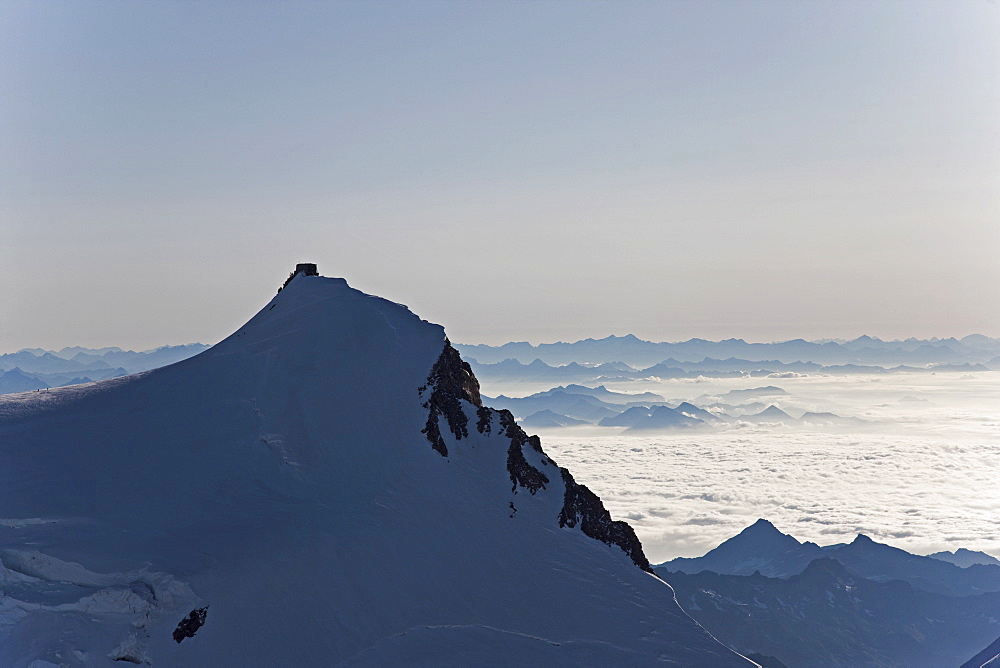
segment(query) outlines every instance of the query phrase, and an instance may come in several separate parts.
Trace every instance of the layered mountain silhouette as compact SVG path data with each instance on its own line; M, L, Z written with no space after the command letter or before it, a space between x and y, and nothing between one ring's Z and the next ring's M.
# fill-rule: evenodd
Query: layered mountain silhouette
M802 543L762 519L698 559L676 559L655 568L675 587L680 605L722 641L749 656L771 656L788 666L913 666L930 667L961 664L1000 634L1000 565L973 564L965 568L938 559L915 555L859 535L852 543L822 547L810 542ZM997 656L990 646L979 655L985 661Z
M824 551L853 572L875 580L886 581L895 579L902 580L926 591L957 596L964 596L1000 591L1000 565L989 565L975 564L965 568L934 558L911 554L901 549L877 542L860 533L850 544L830 547Z
M899 364L892 366L882 366L875 364L832 364L826 365L805 361L783 362L776 360L755 361L736 358L718 359L708 358L695 362L682 362L672 358L649 366L638 365L634 367L621 361L588 364L572 361L562 364L549 364L537 358L529 363L510 358L492 363L483 363L470 356L469 361L475 373L487 383L515 382L576 383L598 384L640 380L654 377L660 379L705 378L779 378L799 375L926 374L944 371L973 373L1000 369L1000 356L976 363ZM469 346L457 346L467 356Z
M486 398L494 407L509 410L517 417L523 417L547 410L585 422L596 422L605 418L615 416L622 410L617 404L611 404L588 394L579 394L561 390L553 390L547 392L520 398L511 398L503 395L493 398Z
M546 429L566 427L584 425L589 423L583 420L576 419L561 415L547 409L537 412L519 421L522 427L530 429Z
M983 565L1000 565L1000 560L992 556L980 551L974 551L963 548L960 548L952 552L946 551L934 553L926 556L940 560L950 562L964 568L978 564Z
M32 375L26 374L17 367L5 372L0 371L0 394L16 393L48 388L48 384Z
M697 419L707 423L711 423L716 424L726 422L730 419L729 416L712 413L688 402L682 402L674 408L674 410L690 418Z
M807 412L796 419L773 404L765 407L754 401L737 405L719 403L719 398L731 398L738 401L781 396L786 394L785 390L773 386L731 391L720 397L701 396L714 412L686 401L672 406L659 395L648 392L631 394L611 391L602 385L594 388L576 384L569 384L522 397L499 396L486 399L494 406L510 410L525 427L536 429L555 429L586 424L640 431L666 431L696 427L725 427L739 421L767 425L779 424L796 427L858 427L869 424L866 420L829 413ZM649 402L639 400L654 399Z
M740 651L771 655L791 667L827 667L900 666L930 668L958 665L997 635L996 611L1000 608L1000 592L966 597L954 597L926 592L899 580L881 582L857 576L835 559L821 558L810 563L801 573L786 579L760 575L736 576L706 572L696 575L673 573L667 578L676 591L680 604L719 639Z
M557 392L564 392L572 394L582 394L594 397L607 403L628 405L643 402L664 402L665 400L663 396L651 392L629 393L612 391L602 385L592 388L576 384L570 384L564 387L560 386L538 394L540 396Z
M680 572L692 574L708 571L728 575L749 575L757 572L770 577L786 578L801 572L816 558L833 558L857 575L878 581L901 580L929 592L958 596L965 596L1000 591L1000 565L974 564L964 568L933 557L915 555L898 548L875 541L861 533L850 543L822 547L812 542L801 543L792 536L783 533L767 520L761 519L699 558L677 558L655 567L661 572Z
M790 415L774 405L770 405L759 413L748 415L744 415L739 419L751 422L781 422L790 423L796 421Z
M59 351L51 351L34 348L0 355L0 395L109 379L156 368L177 362L204 351L208 346L201 344L187 344L176 346L165 346L142 352L126 351L116 347L93 349L78 347L66 347Z
M540 360L550 365L565 365L571 363L592 363L623 362L637 368L647 368L667 360L694 362L707 359L736 359L762 364L767 361L789 364L808 362L824 365L873 365L885 367L908 365L917 368L931 364L988 364L1000 355L1000 339L974 334L961 338L892 341L888 342L864 335L851 341L808 341L801 339L769 343L752 343L739 339L712 341L696 338L681 342L654 342L646 341L630 335L533 345L526 342L512 342L497 346L463 344L458 347L462 354L487 365L510 359L525 363Z
M692 427L706 424L703 420L664 405L650 407L640 406L632 407L617 415L600 420L600 426L619 427L627 427L631 430L657 430L681 427Z

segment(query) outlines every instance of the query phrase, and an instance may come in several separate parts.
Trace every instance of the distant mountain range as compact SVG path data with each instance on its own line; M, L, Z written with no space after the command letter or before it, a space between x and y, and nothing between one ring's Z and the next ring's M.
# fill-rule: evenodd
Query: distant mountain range
M600 425L612 427L627 427L631 430L654 430L668 428L697 426L706 424L703 420L688 415L664 405L649 407L635 406L626 410L619 415L601 420Z
M75 346L55 351L33 348L0 355L0 395L109 379L165 366L188 358L211 347L200 342L177 346L166 346L139 352L113 347L92 349Z
M596 388L570 384L519 398L500 395L494 398L486 397L493 405L510 411L526 429L552 429L590 424L605 427L624 427L631 431L648 431L716 427L738 422L795 426L818 426L855 427L869 424L866 420L823 412L807 412L796 418L777 407L758 402L787 396L787 391L775 386L733 390L717 397L704 395L695 401L703 400L711 411L687 401L674 405L665 401L662 396L649 392L631 394L611 391L602 385ZM720 399L747 403L734 404L720 403Z
M964 568L977 564L988 565L994 564L1000 566L1000 560L992 556L982 552L968 550L964 548L960 548L953 552L944 551L931 554L929 557L952 563Z
M571 426L586 425L587 421L571 418L555 413L551 410L545 409L532 414L520 421L522 427L530 429L549 429Z
M749 575L757 572L770 577L786 578L801 573L813 560L832 557L858 575L880 581L898 579L930 592L956 596L966 596L1000 591L1000 565L988 555L964 551L980 557L966 568L936 557L914 555L897 548L877 542L860 533L853 542L822 547L810 542L801 543L793 537L780 531L767 520L762 519L700 558L678 558L659 565L657 569L692 574L709 571L727 575Z
M767 362L767 367L775 371L778 364L812 363L822 365L864 365L888 367L901 365L966 364L1000 365L1000 339L974 334L958 339L914 339L885 341L869 336L862 336L850 341L808 341L801 339L770 343L749 343L741 339L711 341L697 338L682 342L649 342L630 335L535 345L525 342L511 342L499 346L461 344L455 345L466 359L472 358L482 365L494 364L508 360L515 360L525 364L540 360L549 365L623 363L636 368L644 368L659 364L684 369L683 364L713 362L734 358L738 363L751 366ZM733 371L738 369L730 364L728 368L715 370ZM709 370L713 364L706 364L705 370ZM756 369L744 368L739 370L752 371Z
M852 364L832 365L826 366L812 362L786 363L774 360L754 361L736 358L722 359L706 358L699 362L685 362L669 359L648 367L636 368L622 361L590 365L574 362L553 366L539 359L526 364L514 359L508 359L495 363L483 363L471 357L469 362L477 376L488 382L600 383L636 380L654 377L662 379L683 378L735 378L748 376L760 378L779 378L803 375L834 375L957 372L979 372L1000 369L1000 356L985 363L973 363L969 362L928 366L899 365L891 367Z
M827 374L832 375L933 372L938 371L974 372L1000 369L1000 340L975 334L961 338L895 341L887 342L864 336L849 342L796 340L777 343L748 343L739 338L716 342L698 339L677 343L652 343L631 335L562 343L532 345L521 341L497 346L455 344L484 383L518 381L598 384L647 378L739 377L743 376L780 378L802 374ZM55 351L33 347L0 355L0 395L108 379L173 364L210 348L207 344L193 343L138 351L126 350L116 347L92 348L74 346ZM653 402L657 399L638 397L637 401ZM592 395L605 401L608 396Z
M990 644L1000 632L1000 562L987 554L960 549L960 559L969 565L964 568L941 558L915 555L860 535L851 543L822 547L810 542L800 542L762 519L702 557L692 559L678 558L654 567L674 588L683 608L718 638L738 651L774 656L786 666L958 666ZM955 553L938 553L943 557L957 558Z

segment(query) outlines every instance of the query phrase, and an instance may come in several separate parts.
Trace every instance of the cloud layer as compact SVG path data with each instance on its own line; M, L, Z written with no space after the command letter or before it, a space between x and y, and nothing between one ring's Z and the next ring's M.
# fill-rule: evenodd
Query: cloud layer
M763 516L794 537L823 544L851 541L857 532L919 554L965 547L1000 555L1000 457L1000 374L983 374L972 379L953 375L895 378L801 379L801 386L784 385L792 394L788 407L812 401L806 394L822 397L818 407L836 405L840 411L874 421L870 427L850 433L793 430L755 426L718 433L683 431L646 436L564 431L543 435L544 449L600 495L614 516L627 519L637 532L654 564L678 556L699 556Z

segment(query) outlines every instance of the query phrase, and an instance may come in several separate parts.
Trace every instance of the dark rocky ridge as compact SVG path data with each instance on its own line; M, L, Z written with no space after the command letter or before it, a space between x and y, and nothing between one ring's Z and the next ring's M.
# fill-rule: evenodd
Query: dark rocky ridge
M506 410L498 411L500 423L505 430L505 434L511 441L508 450L507 467L512 483L512 492L516 493L517 486L528 489L531 494L535 494L539 489L544 489L546 484L550 482L548 477L525 460L522 447L526 444L530 445L537 453L544 455L541 446L540 439L536 436L528 436L516 422L512 413ZM550 461L546 457L544 461Z
M643 551L642 546L631 526L626 522L613 520L598 496L585 486L577 483L567 469L560 468L565 487L564 505L559 515L559 526L575 527L579 523L583 532L587 535L608 544L620 547L632 560L640 568L655 575Z
M539 437L527 435L508 410L496 410L482 405L479 384L470 367L446 338L443 350L428 376L427 383L419 389L420 396L431 388L431 395L423 405L429 411L427 423L422 431L434 449L444 457L449 454L440 430L439 417L444 416L450 430L457 440L468 437L468 418L462 404L463 399L477 407L477 430L481 433L491 433L494 415L509 441L507 467L515 494L519 486L534 495L551 481L546 474L528 462L524 455L523 446L528 445L541 456L543 465L551 464L558 469L565 486L564 502L558 516L559 526L572 528L579 525L585 535L622 549L639 568L655 575L631 526L626 522L613 520L598 496L585 486L577 483L567 469L558 466L543 452Z
M440 432L438 418L443 415L457 440L468 436L468 420L461 403L463 399L482 409L478 381L473 374L470 365L462 360L459 354L446 338L443 350L428 376L427 384L419 389L421 396L428 388L432 388L431 395L423 405L430 410L425 428L421 431L427 436L433 448L443 456L447 456L448 451Z

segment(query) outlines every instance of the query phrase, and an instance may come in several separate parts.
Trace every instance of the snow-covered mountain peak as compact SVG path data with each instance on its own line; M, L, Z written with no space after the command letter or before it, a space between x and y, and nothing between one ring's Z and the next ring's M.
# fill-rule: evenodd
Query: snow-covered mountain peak
M63 400L44 411L21 410L35 397L0 397L0 583L6 596L0 610L0 664L110 665L119 660L167 665L327 665L345 663L647 663L663 660L685 665L748 665L683 614L668 586L651 574L631 526L612 519L597 496L548 458L537 437L526 435L509 412L483 407L473 372L446 340L443 328L420 319L404 306L354 290L345 281L297 271L274 298L226 340L199 355L135 377L65 389Z
M212 349L217 353L278 337L300 337L310 334L318 340L321 336L327 340L352 338L348 326L353 326L355 331L360 333L362 325L374 324L374 329L391 328L401 325L406 328L419 324L434 330L435 346L439 348L444 339L444 331L442 327L428 323L415 315L403 305L370 295L349 286L345 279L319 276L299 271L293 273L283 287L250 321ZM343 320L345 327L326 329L332 317ZM376 314L381 323L370 323L362 313Z

